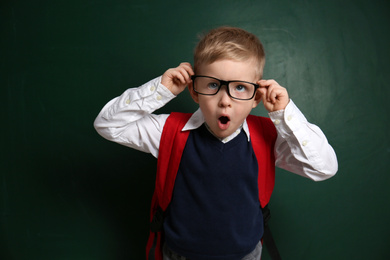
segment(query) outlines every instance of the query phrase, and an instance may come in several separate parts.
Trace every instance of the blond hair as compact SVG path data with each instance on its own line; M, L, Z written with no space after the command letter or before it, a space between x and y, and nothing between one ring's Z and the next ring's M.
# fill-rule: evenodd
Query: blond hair
M262 78L263 70L265 63L265 55L262 43L260 41L255 35L239 28L231 27L220 27L210 31L200 39L196 47L194 53L194 65L195 73L199 68L200 65L209 64L222 59L228 59L236 61L249 61L254 60L257 65L255 69L256 74L260 79Z

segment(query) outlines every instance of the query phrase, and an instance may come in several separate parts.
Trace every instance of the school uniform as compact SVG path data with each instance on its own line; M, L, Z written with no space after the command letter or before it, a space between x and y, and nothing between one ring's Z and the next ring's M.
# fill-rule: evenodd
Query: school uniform
M170 250L190 259L241 259L255 250L262 235L262 221L257 180L258 163L251 144L251 135L246 120L234 135L220 141L207 129L201 110L197 110L187 121L181 131L190 131L178 171L171 201L166 213L164 224L166 245ZM102 110L95 121L95 129L107 139L153 155L158 159L161 139L165 123L169 115L154 115L154 111L162 107L175 97L172 93L161 84L161 76L137 88L128 89L120 96L110 101ZM274 125L277 135L274 146L275 165L302 176L318 181L327 179L335 174L338 166L336 156L323 133L317 126L310 124L291 100L285 110L268 113ZM219 214L226 211L226 215Z

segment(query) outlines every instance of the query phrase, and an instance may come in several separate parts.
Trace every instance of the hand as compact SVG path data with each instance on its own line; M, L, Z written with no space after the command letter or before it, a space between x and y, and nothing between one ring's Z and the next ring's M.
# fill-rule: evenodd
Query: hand
M162 75L161 83L166 87L175 95L177 95L181 93L191 81L191 76L195 74L194 73L191 64L187 62L182 62L178 67L169 69Z
M256 83L260 85L260 87L258 90L261 94L263 103L268 112L273 112L279 110L285 109L285 108L289 102L289 98L287 90L279 85L275 80L261 80Z

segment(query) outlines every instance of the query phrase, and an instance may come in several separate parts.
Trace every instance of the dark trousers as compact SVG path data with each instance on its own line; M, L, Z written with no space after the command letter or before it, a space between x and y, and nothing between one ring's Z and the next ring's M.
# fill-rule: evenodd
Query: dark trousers
M165 245L164 244L163 251L163 260L192 260L182 256L181 256L177 254L171 250ZM257 245L255 249L250 253L240 260L260 260L262 251L262 245L261 240Z

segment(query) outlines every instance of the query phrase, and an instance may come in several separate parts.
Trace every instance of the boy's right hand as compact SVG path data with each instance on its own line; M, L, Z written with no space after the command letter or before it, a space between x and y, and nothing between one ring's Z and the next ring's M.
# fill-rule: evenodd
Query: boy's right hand
M191 81L191 76L195 74L194 73L191 64L187 62L182 62L178 67L169 69L162 75L161 83L166 87L175 95L177 95L181 93Z

